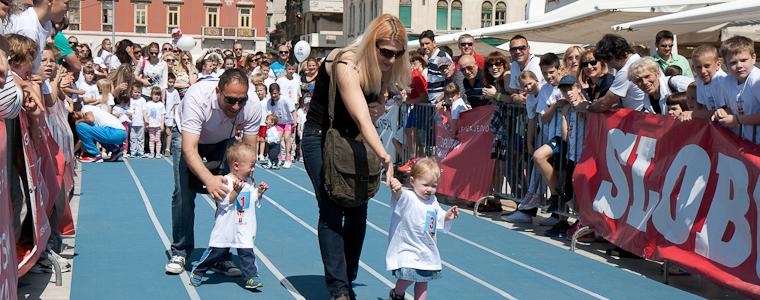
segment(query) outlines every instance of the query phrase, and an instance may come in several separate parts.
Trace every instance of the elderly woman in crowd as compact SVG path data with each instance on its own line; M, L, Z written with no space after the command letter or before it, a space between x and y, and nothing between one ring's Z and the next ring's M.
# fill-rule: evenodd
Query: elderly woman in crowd
M666 77L662 72L657 62L653 59L649 57L645 57L634 62L629 69L628 78L633 83L646 94L643 110L651 113L668 115L666 100L671 93L686 91L687 85L694 80L684 76L676 76Z

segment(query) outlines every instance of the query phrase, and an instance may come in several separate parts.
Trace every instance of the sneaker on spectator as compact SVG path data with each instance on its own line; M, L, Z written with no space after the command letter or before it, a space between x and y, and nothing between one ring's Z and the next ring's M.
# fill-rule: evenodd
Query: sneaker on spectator
M259 163L261 163L267 160L266 159L263 155L258 155L258 157L257 158Z
M521 211L517 210L512 213L513 214L502 216L501 219L507 222L514 223L531 223L532 221L532 216L529 215Z
M564 220L560 221L558 221L553 227L545 232L544 233L545 236L550 237L559 238L563 238L565 237L570 226L568 222Z
M288 160L284 162L282 167L286 169L288 169L292 167L292 162L289 160Z
M278 163L270 163L270 169L274 169L275 170L280 169L280 164Z
M192 272L190 276L190 284L195 287L197 287L201 285L203 281L203 274L194 272Z
M80 158L80 162L85 163L91 163L93 162L98 163L103 162L103 159L101 155L94 156L88 155Z
M557 218L553 217L550 217L548 218L543 219L537 223L541 226L554 226L561 221Z
M237 277L242 276L242 272L241 271L232 261L223 261L216 264L216 265L212 267L212 271L216 273L222 274L229 277Z
M539 206L541 202L541 195L537 194L529 193L530 194L526 194L526 196L522 202L518 205L518 209L523 210L527 210L535 208ZM530 197L527 196L530 195Z
M157 153L155 157L155 158L159 159L163 158L163 155L161 153Z
M272 165L268 160L263 160L265 161L260 162L261 167L265 169L269 169L273 166Z
M170 150L168 149L166 149L163 155L164 156L169 157L171 154Z
M245 281L245 288L248 289L258 289L263 287L264 286L258 274L257 274Z
M173 274L181 274L184 270L185 261L185 257L181 256L175 256L177 255L173 256L172 256L168 263L166 264L165 269L166 273Z

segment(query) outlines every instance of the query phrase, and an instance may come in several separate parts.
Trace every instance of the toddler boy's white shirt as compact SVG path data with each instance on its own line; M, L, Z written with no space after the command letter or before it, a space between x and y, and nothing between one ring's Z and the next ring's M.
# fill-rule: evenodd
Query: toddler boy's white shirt
M143 114L146 105L146 101L142 96L137 98L131 98L130 105L130 111L132 111L132 127L138 127L145 125Z
M214 226L211 233L209 244L210 247L226 248L238 248L249 249L254 247L254 241L257 231L257 222L255 209L261 206L257 187L253 186L250 178L245 181L242 189L236 199L230 199L230 193L222 201L217 203L217 207ZM227 174L227 189L232 190L232 185L233 175Z

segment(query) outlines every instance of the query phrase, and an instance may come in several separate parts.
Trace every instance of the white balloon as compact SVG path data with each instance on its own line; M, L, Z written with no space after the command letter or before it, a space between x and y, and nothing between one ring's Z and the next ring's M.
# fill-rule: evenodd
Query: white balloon
M298 62L300 63L304 61L305 59L309 57L311 50L311 48L308 42L302 40L302 41L297 42L294 47L294 55Z
M177 47L181 50L185 51L189 51L194 48L196 43L194 39L191 37L186 35L182 35L177 42Z

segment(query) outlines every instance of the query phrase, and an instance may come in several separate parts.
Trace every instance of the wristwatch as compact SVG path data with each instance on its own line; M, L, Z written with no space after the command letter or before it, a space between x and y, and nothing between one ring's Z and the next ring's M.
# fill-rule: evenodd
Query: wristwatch
M591 104L591 102L589 101L585 101L584 111L588 111Z

